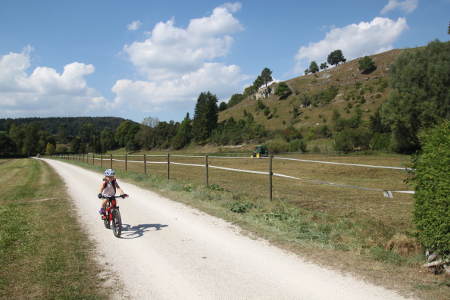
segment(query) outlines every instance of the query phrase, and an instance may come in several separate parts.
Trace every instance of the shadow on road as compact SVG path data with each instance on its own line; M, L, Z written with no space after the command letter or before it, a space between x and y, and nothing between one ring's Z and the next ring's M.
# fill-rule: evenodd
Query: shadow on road
M152 229L155 231L161 230L161 228L168 227L168 225L158 224L141 224L133 226L132 226L128 224L122 224L122 238L125 239L132 239L136 238L141 237L143 236L145 232L151 231Z

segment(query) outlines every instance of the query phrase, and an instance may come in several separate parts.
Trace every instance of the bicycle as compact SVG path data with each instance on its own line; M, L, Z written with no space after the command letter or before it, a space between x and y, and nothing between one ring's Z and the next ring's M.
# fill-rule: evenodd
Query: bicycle
M119 238L121 234L122 226L121 217L120 213L119 206L116 205L116 199L117 197L121 198L125 198L129 196L125 193L124 195L108 197L104 196L101 197L108 200L106 206L106 212L104 220L103 218L104 224L104 226L108 229L112 229L114 236Z

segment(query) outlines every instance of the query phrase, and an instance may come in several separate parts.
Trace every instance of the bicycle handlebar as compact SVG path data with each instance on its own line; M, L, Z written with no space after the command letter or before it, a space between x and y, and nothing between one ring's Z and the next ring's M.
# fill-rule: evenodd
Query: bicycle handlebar
M127 194L122 194L124 195L112 196L110 197L102 195L101 199L102 198L104 199L119 198L125 198L130 196Z

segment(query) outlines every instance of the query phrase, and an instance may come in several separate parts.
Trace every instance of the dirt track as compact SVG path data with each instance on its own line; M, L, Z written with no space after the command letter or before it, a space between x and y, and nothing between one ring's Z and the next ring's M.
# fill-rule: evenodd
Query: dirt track
M364 282L355 278L305 262L301 258L273 246L262 240L253 240L240 234L238 228L224 221L125 182L118 180L125 192L130 194L130 198L119 201L124 227L122 239L115 238L110 230L105 229L97 212L100 206L100 200L96 198L102 175L60 161L46 160L65 181L80 216L80 222L96 244L101 264L107 262L107 268L119 276L124 289L115 296L119 298L127 296L133 299L333 299L404 299L396 293Z

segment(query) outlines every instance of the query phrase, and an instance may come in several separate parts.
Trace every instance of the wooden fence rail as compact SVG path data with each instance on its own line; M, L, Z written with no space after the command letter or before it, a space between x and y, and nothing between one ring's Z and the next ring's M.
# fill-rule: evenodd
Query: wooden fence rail
M113 169L113 161L124 163L124 169L127 173L129 163L143 163L143 171L145 175L149 174L148 164L167 164L167 180L171 180L171 172L170 165L177 165L191 167L201 167L205 168L205 185L209 188L209 168L227 171L238 172L261 175L268 175L268 199L273 200L273 176L283 178L302 181L314 184L329 185L336 187L358 189L358 190L382 192L385 197L392 198L393 193L397 193L414 194L414 191L390 191L378 188L369 188L352 185L300 178L283 174L273 172L273 160L275 159L304 162L343 165L359 167L378 168L404 170L408 171L411 169L396 167L376 166L370 165L358 164L338 163L322 161L305 160L270 156L261 159L267 159L268 172L233 168L210 165L209 158L245 159L250 157L208 156L210 155L172 155L168 152L167 155L150 155L146 154L140 155L126 155L109 155L110 168ZM95 165L95 160L100 160L100 166L103 167L103 160L109 160L101 154L96 157L94 153L89 154L67 154L53 155L49 156L67 160L78 160L90 164ZM198 158L204 158L204 164L183 163L171 161L171 157ZM165 158L165 161L150 161L147 157L155 157ZM130 160L129 157L142 157L142 160ZM115 159L114 157L122 157L125 159Z

